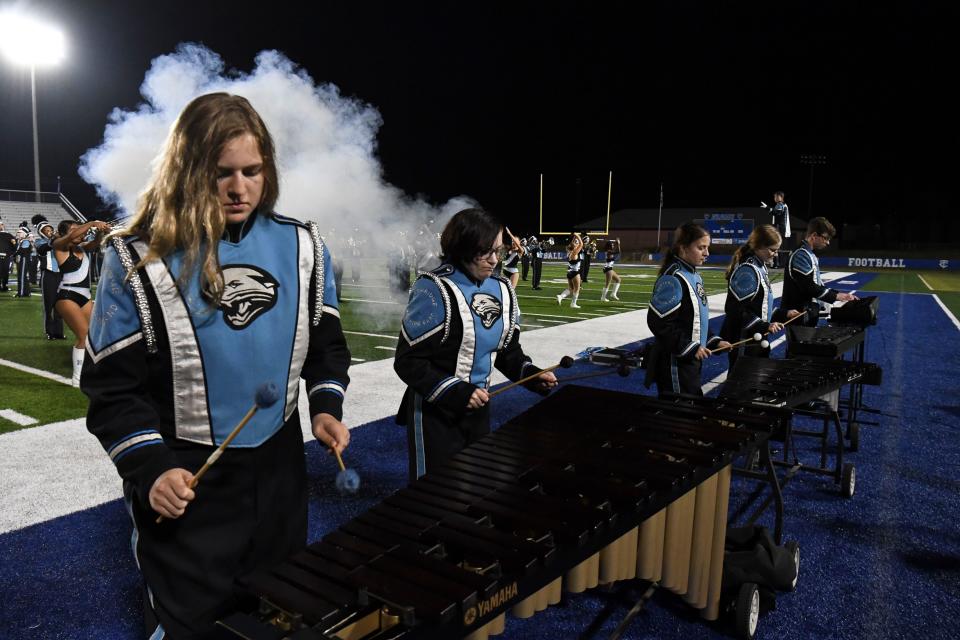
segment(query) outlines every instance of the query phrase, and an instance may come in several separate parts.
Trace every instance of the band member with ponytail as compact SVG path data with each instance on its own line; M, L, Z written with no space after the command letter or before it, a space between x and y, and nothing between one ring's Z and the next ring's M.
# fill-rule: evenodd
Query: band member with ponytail
M134 554L148 590L144 602L147 637L196 639L214 637L216 620L235 607L236 579L279 563L307 545L307 480L298 402L301 377L306 384L313 435L327 448L343 450L351 438L341 419L350 356L340 323L331 258L316 226L274 213L279 187L276 152L265 123L246 98L215 92L192 99L175 123L129 225L111 238L105 254L83 370L82 389L90 398L87 427L100 441L123 480L124 499L135 528ZM260 398L259 389L272 383L279 391L277 403L260 406L195 488L191 484L198 470Z
M620 300L616 293L620 290L621 278L615 270L615 264L620 258L620 243L619 239L611 239L606 242L605 251L605 264L602 271L605 275L605 284L600 298L602 302L607 302L611 299L616 300Z
M540 372L523 352L519 339L519 311L514 289L507 279L492 275L502 247L502 225L488 213L479 209L466 209L452 216L441 235L441 267L421 273L413 286L402 322L394 369L407 387L397 415L397 423L407 427L409 476L412 481L442 464L451 456L489 432L489 395L490 377L494 366L512 381ZM524 385L529 389L544 394L558 383L552 372L544 372Z
M782 238L778 230L772 225L762 224L755 227L745 243L737 249L725 274L729 284L724 308L726 316L721 330L721 336L729 342L736 342L750 337L757 333L764 335L780 332L783 327L774 308L774 298L767 269L773 264L781 245ZM749 343L727 352L731 369L739 356L769 357L770 349L761 347L759 343ZM792 310L785 313L787 319L800 315L798 311Z
M648 325L655 338L647 358L647 375L645 383L648 388L655 380L660 395L681 393L702 396L701 381L702 361L710 357L710 349L730 346L722 337L709 334L709 313L708 300L701 276L697 271L709 255L710 236L704 228L691 222L681 225L674 234L674 244L664 257L654 289L647 318Z
M562 300L571 295L571 308L577 309L581 307L577 304L581 283L581 277L580 272L583 255L584 245L579 233L573 232L570 243L567 246L567 254L568 270L566 275L568 282L568 286L562 293L557 295L557 299L558 305L562 305Z

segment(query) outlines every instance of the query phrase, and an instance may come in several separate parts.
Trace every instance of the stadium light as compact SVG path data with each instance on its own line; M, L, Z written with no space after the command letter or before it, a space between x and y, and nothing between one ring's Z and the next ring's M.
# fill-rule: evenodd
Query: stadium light
M35 189L37 203L41 200L40 191L38 129L37 125L36 68L55 65L62 61L66 53L65 39L61 31L52 26L46 25L18 12L7 10L0 13L0 52L15 64L30 67L32 106L34 168Z

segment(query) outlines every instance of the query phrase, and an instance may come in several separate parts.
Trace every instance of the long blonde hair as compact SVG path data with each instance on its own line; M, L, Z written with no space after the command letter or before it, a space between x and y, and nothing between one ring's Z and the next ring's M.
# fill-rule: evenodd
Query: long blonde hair
M218 305L224 290L223 276L218 257L217 245L225 229L225 216L217 193L217 165L221 154L228 143L239 136L250 133L257 142L263 161L263 190L257 211L271 212L280 193L273 141L262 119L245 98L225 93L213 93L197 97L187 105L171 129L149 185L139 200L137 210L129 226L116 235L139 235L150 248L137 267L182 249L185 262L177 283L183 288L196 270L200 270L201 291L212 304Z
M758 249L762 249L779 245L783 242L780 232L773 226L768 224L762 224L755 227L748 238L747 242L739 247L734 254L732 259L725 273L725 278L729 280L737 266L749 256L755 254Z

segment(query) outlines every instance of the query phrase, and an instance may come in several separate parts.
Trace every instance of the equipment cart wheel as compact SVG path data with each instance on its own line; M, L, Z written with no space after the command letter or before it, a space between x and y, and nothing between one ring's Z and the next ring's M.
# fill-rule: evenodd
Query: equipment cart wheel
M859 432L860 426L858 422L854 422L849 425L848 431L849 447L850 452L857 452L859 449Z
M737 637L746 640L753 640L758 624L760 609L760 594L756 583L749 582L741 585L736 600L734 608L734 623Z
M856 484L856 473L854 463L845 463L842 470L841 486L844 497L852 498L855 492Z

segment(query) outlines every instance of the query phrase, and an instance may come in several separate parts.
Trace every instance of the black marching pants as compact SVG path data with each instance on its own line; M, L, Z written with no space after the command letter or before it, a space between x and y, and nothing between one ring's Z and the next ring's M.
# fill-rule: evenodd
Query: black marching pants
M408 444L409 481L414 481L420 476L441 465L454 454L490 432L489 423L489 404L476 411L467 411L458 417L429 403L420 394L413 394L413 398L406 408L406 424Z

